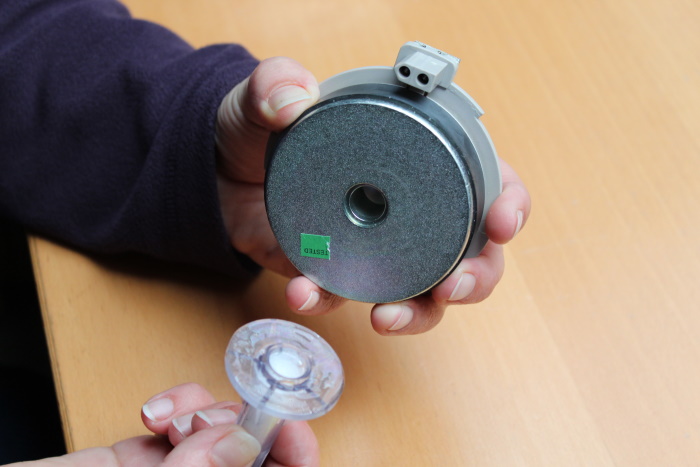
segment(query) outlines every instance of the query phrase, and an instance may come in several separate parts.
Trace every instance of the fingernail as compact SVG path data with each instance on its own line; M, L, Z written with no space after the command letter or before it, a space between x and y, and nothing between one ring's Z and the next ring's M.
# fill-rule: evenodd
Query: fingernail
M236 413L230 410L224 409L208 409L210 410L198 411L194 414L204 421L211 427L217 425L228 424L232 424L236 422L237 417Z
M405 328L411 321L413 317L413 310L407 305L392 304L379 307L375 310L375 318L381 322L388 331L396 331Z
M222 438L212 447L211 456L217 466L225 467L242 467L248 465L256 459L261 449L259 442L249 434L241 429L236 429Z
M517 222L515 230L513 236L514 237L519 233L522 227L524 216L524 214L522 210L518 210L516 214L517 218Z
M311 96L305 88L294 85L285 85L273 91L268 99L268 104L273 111L277 112L283 108L296 102L308 99L311 99Z
M320 297L319 293L316 291L311 291L307 299L304 304L300 307L299 306L298 311L303 311L311 309L317 305L319 301Z
M448 300L449 301L458 301L463 299L467 297L473 291L476 284L476 280L475 276L469 273L462 273L460 278L458 282L455 286Z
M204 421L211 427L215 426L214 425L213 421L202 411L198 411L194 414Z
M148 402L142 407L143 414L152 421L155 422L167 419L174 411L174 404L172 400L168 398L163 398Z
M189 436L192 432L192 428L191 423L194 414L187 414L189 415L182 416L172 420L173 425L182 436L185 437Z

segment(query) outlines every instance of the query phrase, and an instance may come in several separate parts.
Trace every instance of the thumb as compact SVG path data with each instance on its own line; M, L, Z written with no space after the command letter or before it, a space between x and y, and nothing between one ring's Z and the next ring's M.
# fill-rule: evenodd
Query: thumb
M289 125L307 109L317 102L319 95L319 86L313 74L296 61L285 57L277 57L262 61L248 78L234 87L224 98L217 112L217 146L223 162L223 172L229 179L250 182L261 182L263 177L262 164L251 162L262 155L270 132L280 131Z
M284 57L275 57L261 62L248 79L247 93L242 92L237 96L245 117L264 128L273 131L278 131L289 125L305 110L311 106L318 100L319 94L318 84L314 76L299 63L292 59Z
M259 454L261 448L259 442L238 425L219 425L196 432L179 443L168 455L162 465L172 467L177 467L185 465L210 466L215 467L244 467L250 465Z

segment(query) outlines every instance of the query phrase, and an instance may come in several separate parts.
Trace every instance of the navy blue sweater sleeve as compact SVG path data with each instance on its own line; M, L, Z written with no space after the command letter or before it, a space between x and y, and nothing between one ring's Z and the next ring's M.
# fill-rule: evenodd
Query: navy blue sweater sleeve
M217 45L195 50L171 32L155 24L131 18L126 8L114 0L16 0L0 5L0 216L23 224L27 229L87 250L101 252L139 252L172 261L196 264L234 274L243 273L245 260L231 248L221 217L217 192L214 130L216 111L225 94L254 70L258 62L238 45Z

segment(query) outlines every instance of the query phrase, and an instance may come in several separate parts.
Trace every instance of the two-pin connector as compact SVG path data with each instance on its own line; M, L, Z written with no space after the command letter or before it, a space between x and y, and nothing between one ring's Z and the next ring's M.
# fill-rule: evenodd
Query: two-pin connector
M430 93L437 87L448 88L454 79L460 60L457 58L439 50L417 41L405 43L400 50L394 68L397 79L401 82L423 93Z

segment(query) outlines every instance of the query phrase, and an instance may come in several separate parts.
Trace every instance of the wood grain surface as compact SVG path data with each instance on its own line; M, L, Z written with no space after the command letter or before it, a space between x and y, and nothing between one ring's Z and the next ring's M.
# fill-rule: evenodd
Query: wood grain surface
M279 317L300 322L322 334L338 352L346 369L347 387L336 410L312 423L321 443L323 466L700 466L700 242L700 182L700 2L691 0L499 1L452 0L246 1L127 0L135 16L159 22L197 46L218 42L242 42L259 58L284 54L298 59L321 79L354 66L391 65L402 42L420 40L462 58L456 81L487 111L483 119L501 156L518 171L533 194L533 212L527 227L506 250L506 274L494 294L482 304L451 308L438 328L421 336L390 338L376 336L369 325L369 305L352 303L325 317L300 318L287 311L283 298L284 278L266 273L248 284L234 284L197 270L172 267L141 258L101 258L86 256L38 238L30 240L69 449L108 444L144 432L139 417L140 406L150 395L184 381L200 381L219 398L236 398L223 370L223 350L236 327L257 317Z

